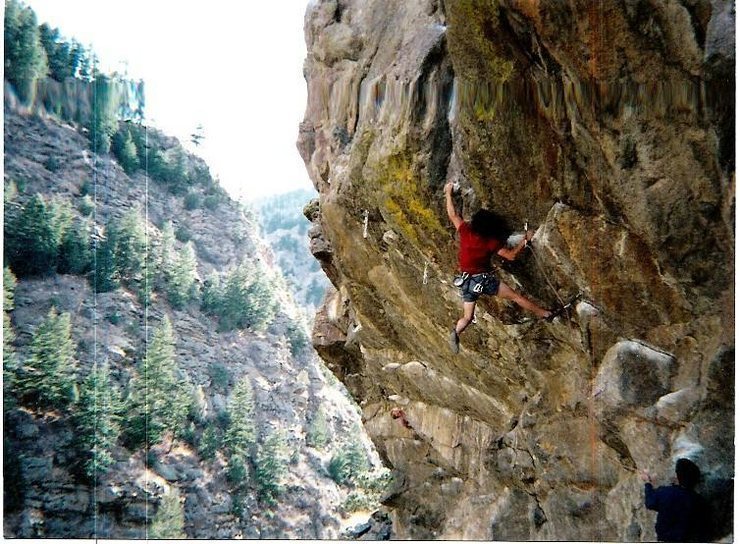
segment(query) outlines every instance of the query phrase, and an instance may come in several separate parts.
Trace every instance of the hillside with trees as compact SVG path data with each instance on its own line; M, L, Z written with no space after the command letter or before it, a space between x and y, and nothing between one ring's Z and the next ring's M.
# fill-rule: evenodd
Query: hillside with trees
M317 261L310 252L308 234L311 223L304 215L303 208L317 195L312 190L298 190L261 199L255 205L262 234L274 254L274 262L281 271L298 304L306 308L308 315L312 317L320 305L330 284Z
M307 326L280 271L271 265L271 252L258 235L256 214L228 197L203 160L185 151L180 142L143 123L144 85L97 72L94 54L45 25L38 25L33 11L14 0L6 2L5 25L3 352L4 462L4 536L16 538L337 538L353 513L375 508L389 478L361 427L358 408L308 345Z

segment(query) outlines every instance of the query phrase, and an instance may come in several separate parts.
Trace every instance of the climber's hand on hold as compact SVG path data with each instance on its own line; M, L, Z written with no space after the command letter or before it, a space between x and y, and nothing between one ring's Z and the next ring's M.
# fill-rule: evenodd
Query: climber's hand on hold
M525 231L525 246L528 246L533 238L535 231L530 229Z
M651 477L648 471L644 469L643 469L641 470L640 471L640 476L643 481L650 483L652 483Z
M445 194L452 194L455 184L452 182L447 182L444 187L444 190Z

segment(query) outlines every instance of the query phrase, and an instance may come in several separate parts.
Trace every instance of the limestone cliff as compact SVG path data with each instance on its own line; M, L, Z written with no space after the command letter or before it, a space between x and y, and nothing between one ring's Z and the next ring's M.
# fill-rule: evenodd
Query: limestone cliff
M385 502L393 511L395 535L403 538L655 540L654 513L645 511L639 469L649 469L659 481L669 481L676 457L691 456L705 473L699 491L711 501L714 538L731 537L734 419L734 6L721 0L607 0L601 1L447 0L312 1L306 15L308 105L297 144L321 199L305 211L315 226L310 232L312 251L337 289L316 318L314 346L363 407L365 426L397 479ZM463 334L461 354L452 356L446 338L461 309L451 278L456 267L456 235L445 214L442 187L447 179L461 183L456 203L466 217L483 205L505 216L515 228L527 221L537 229L533 248L513 265L496 266L504 281L547 306L580 291L583 296L572 314L551 323L521 320L519 310L495 298L478 305L477 324ZM399 425L388 412L402 405L412 429Z

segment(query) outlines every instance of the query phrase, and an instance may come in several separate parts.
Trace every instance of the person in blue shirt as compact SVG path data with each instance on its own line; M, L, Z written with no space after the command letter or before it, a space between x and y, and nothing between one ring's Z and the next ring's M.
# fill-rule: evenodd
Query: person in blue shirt
M652 479L647 471L643 471L641 475L645 482L645 507L658 512L655 528L658 540L666 542L699 542L706 541L709 521L703 499L694 490L700 479L700 470L690 459L682 458L676 462L675 472L679 483L668 486L661 486L655 489L652 484Z

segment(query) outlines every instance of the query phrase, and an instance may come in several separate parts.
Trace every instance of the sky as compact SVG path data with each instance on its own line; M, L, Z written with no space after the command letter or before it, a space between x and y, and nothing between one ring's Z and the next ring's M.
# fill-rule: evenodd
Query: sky
M189 145L190 136L199 124L203 126L205 139L197 150L233 197L248 200L312 186L295 144L306 103L306 85L301 71L306 53L302 23L308 0L252 1L204 0L24 0L37 14L39 24L46 22L68 39L74 38L94 51L99 58L103 71L127 71L130 78L145 80L147 118L153 125Z

